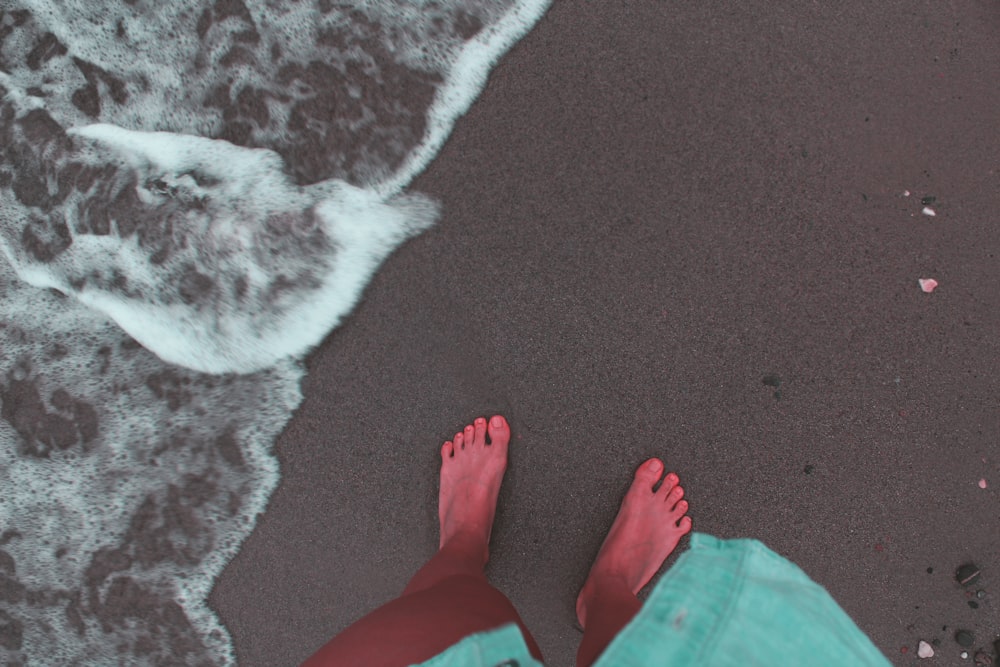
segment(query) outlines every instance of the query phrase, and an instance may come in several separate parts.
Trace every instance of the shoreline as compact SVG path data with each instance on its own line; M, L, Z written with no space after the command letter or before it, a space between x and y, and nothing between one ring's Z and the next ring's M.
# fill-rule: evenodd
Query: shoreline
M952 574L967 560L995 566L1000 540L991 526L1000 474L992 443L998 379L995 253L996 170L986 119L997 109L1000 54L986 9L966 6L956 15L931 3L836 7L775 6L765 18L744 7L719 16L706 7L675 7L649 1L623 6L555 6L495 67L483 92L411 189L438 198L444 210L438 225L390 255L347 320L307 360L303 402L275 446L283 478L253 533L217 581L209 602L233 635L240 665L296 665L333 634L397 593L436 547L437 447L461 425L482 414L503 412L514 428L510 465L501 495L488 576L517 606L551 665L570 664L580 635L573 629L573 601L638 461L657 454L684 479L696 530L724 537L755 537L797 564L828 591L894 664L909 664L920 640L940 639L939 656L959 655L952 631L968 628L984 648L994 640L988 606L972 610ZM920 213L923 196L936 196L934 219ZM921 292L918 277L941 282L932 294Z

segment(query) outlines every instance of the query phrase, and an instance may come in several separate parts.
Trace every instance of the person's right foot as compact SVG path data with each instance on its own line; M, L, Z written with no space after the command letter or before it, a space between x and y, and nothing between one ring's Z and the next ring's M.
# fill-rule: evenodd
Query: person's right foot
M624 498L618 514L600 550L577 600L577 616L582 627L586 626L587 605L602 586L625 586L635 595L650 580L677 545L681 537L690 531L692 526L691 518L685 515L689 504L682 499L683 491L676 473L668 473L657 491L652 491L663 471L663 463L655 458L646 461L636 471L634 481Z

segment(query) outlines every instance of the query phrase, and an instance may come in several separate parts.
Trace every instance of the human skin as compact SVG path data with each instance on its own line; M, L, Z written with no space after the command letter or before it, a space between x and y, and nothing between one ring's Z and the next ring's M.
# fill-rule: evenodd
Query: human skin
M577 599L577 617L585 632L577 660L578 665L590 665L642 606L635 594L647 584L692 525L678 476L673 471L663 476L664 466L660 459L652 458L640 465ZM483 568L489 557L489 544L498 496L507 464L510 428L504 417L495 414L489 421L480 417L441 446L442 465L439 500L440 548L464 553L474 567Z
M516 622L531 654L541 663L541 650L510 601L487 581L483 570L489 558L489 543L500 489L507 464L511 430L505 418L497 414L488 421L480 417L442 445L439 503L440 541L438 552L412 577L402 594L352 624L321 647L302 667L397 667L424 662L468 636ZM663 475L664 466L658 459L648 459L638 470L577 600L577 614L585 633L577 656L577 667L590 667L616 635L642 608L636 594L651 578L692 525L676 474Z

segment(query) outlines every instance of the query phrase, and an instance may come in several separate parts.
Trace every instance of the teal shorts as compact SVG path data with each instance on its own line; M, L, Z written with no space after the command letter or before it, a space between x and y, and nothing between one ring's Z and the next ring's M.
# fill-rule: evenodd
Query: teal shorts
M739 667L814 666L888 667L890 663L822 587L810 579L801 569L754 539L723 540L701 533L692 533L690 547L662 577L635 618L621 630L593 667ZM530 655L517 625L509 624L493 630L471 635L418 667L543 667Z

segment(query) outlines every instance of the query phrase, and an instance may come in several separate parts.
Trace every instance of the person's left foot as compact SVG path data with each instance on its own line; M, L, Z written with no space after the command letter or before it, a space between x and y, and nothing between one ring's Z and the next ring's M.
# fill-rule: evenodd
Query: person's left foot
M441 547L453 540L461 540L467 544L482 547L485 561L488 557L488 547L500 488L506 467L510 429L504 417L496 414L488 423L483 417L478 418L450 441L445 442L441 448L442 464L440 480L439 508ZM491 441L487 445L487 433Z

